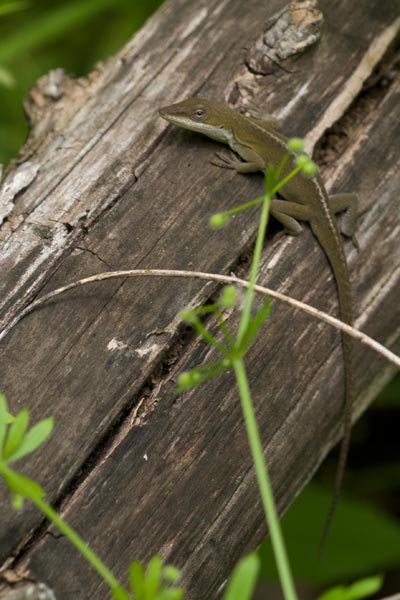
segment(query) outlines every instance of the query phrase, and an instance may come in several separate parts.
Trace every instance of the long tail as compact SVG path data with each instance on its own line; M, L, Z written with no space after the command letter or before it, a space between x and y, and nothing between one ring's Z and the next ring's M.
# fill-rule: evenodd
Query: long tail
M329 530L339 498L341 491L349 449L351 436L354 393L353 386L353 345L350 337L342 332L342 341L344 369L345 389L343 419L343 437L341 442L340 451L335 480L334 492L324 526L319 549L320 556L322 555ZM318 227L312 225L313 231L324 250L330 263L336 282L339 302L340 318L349 325L353 325L353 306L348 267L340 235L335 226L334 216L331 222L332 226L329 243L326 243L327 233L326 228L323 235Z
M328 534L341 492L350 445L352 422L353 394L352 367L352 341L346 334L342 333L342 342L344 359L345 379L345 398L343 424L343 435L340 447L339 457L336 472L333 496L324 525L319 547L319 555L322 556Z

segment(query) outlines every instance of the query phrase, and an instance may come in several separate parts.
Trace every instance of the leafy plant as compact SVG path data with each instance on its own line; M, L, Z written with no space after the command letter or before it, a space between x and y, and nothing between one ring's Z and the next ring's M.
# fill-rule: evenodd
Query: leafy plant
M78 1L74 0L73 2L66 2L47 10L30 21L20 30L0 41L0 63L8 62L25 53L45 44L57 39L62 35L88 20L94 15L115 4L115 0L90 0ZM28 6L24 3L13 2L14 10L19 10Z
M38 79L50 70L59 67L76 76L85 76L92 69L94 64L117 52L160 4L162 0L82 0L32 0L25 2L15 0L10 2L0 0L0 163L7 164L9 160L17 154L27 135L27 128L22 107L23 99Z
M15 417L10 414L4 395L0 393L0 474L11 492L13 508L19 510L23 507L23 499L29 499L57 527L99 574L109 586L113 597L117 600L128 600L132 597L128 592L117 580L100 559L78 535L51 507L44 499L45 493L41 486L35 481L15 471L10 465L37 450L48 438L53 428L53 417L46 418L29 429L29 412L25 407ZM153 557L145 573L137 561L131 564L129 577L132 590L135 594L136 600L180 600L183 594L183 589L170 587L180 578L179 570L163 565L160 557Z
M260 561L258 556L255 552L240 560L236 566L231 577L224 594L223 600L250 600L255 588L260 567Z
M369 573L379 572L384 568L396 568L400 563L400 525L396 519L364 501L354 500L343 496L335 516L335 525L332 529L324 554L324 561L320 560L315 550L318 545L322 527L330 501L330 493L321 486L311 482L302 492L283 517L281 525L290 557L291 556L294 575L298 581L316 586L327 586L333 581L343 581L357 577L362 577ZM261 577L268 582L278 577L274 563L274 556L270 541L266 538L259 550L261 561Z
M337 586L330 589L318 597L318 600L359 600L367 597L379 591L382 585L383 579L380 575L362 579L350 585L344 586Z
M28 3L22 0L17 1L5 3L0 5L0 17L25 9ZM3 86L9 88L15 85L15 81L14 77L10 71L6 68L0 64L0 86Z

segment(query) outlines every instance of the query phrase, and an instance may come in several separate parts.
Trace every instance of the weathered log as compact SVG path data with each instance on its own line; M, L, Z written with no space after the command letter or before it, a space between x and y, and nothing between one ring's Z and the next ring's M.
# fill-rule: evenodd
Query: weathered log
M39 81L26 106L32 122L31 137L3 182L0 317L4 329L31 300L61 285L96 272L139 267L189 268L213 272L243 271L257 225L257 210L241 213L221 232L208 229L209 215L260 194L263 178L218 170L208 162L216 148L213 141L171 128L156 116L158 107L193 94L228 100L241 111L253 102L279 117L286 135L306 136L312 147L355 101L363 84L390 48L400 28L395 2L320 2L325 19L320 41L301 55L278 59L266 74L254 68L254 56L259 57L262 34L270 17L282 9L282 2L196 2L173 0L165 4L117 56L98 68L85 80L74 80L58 73ZM214 598L240 555L257 545L266 532L232 372L178 397L173 387L177 373L214 355L193 336L183 336L178 311L206 301L217 288L197 281L144 280L107 282L76 290L23 319L1 342L0 385L14 411L28 405L34 420L53 414L57 424L52 439L23 465L24 472L38 479L64 515L122 579L130 561L158 553L181 569L190 598ZM306 316L275 302L272 316L248 356L247 365L279 511L284 511L315 471L340 434L343 382L340 335ZM331 191L358 191L363 206L373 200L372 208L360 218L357 232L361 253L346 243L355 299L356 325L393 349L399 349L399 216L397 194L399 187L399 78L397 73L356 124L343 153L322 170ZM64 539L49 535L36 511L27 507L21 515L4 509L0 515L0 554L3 562L13 556L56 591L58 599L106 597L105 587ZM306 225L302 236L294 239L270 230L259 281L336 314L337 292L326 258ZM384 361L363 347L355 346L356 415L367 407L393 371ZM2 488L2 506L9 506Z

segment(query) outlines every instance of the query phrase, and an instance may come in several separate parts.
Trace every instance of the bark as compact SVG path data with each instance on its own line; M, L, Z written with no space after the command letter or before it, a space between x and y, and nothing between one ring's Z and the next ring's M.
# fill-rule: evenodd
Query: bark
M193 94L227 100L240 111L253 103L279 118L286 135L306 136L312 148L335 122L344 119L319 151L322 174L330 191L358 191L362 206L373 204L358 222L359 253L345 242L355 299L356 326L396 351L399 347L399 230L398 191L400 75L394 66L379 71L368 92L362 85L384 61L400 29L395 2L320 2L325 21L319 41L313 25L322 21L315 13L308 34L317 38L304 52L262 61L264 31L270 31L282 1L167 1L116 57L97 67L86 79L75 80L58 71L41 79L26 102L32 133L17 162L10 168L2 188L0 319L4 330L22 309L42 294L81 277L108 270L142 268L189 268L211 272L244 274L257 225L257 210L239 214L218 233L208 228L209 215L261 195L261 175L245 176L211 166L215 142L168 126L157 115L157 108ZM148 559L157 552L182 570L189 598L215 598L240 555L258 545L266 532L233 377L230 372L181 396L174 391L177 373L215 357L197 338L183 329L178 314L183 308L204 303L216 292L216 286L197 281L144 279L106 282L75 290L26 317L1 342L0 383L14 412L28 405L34 422L51 414L56 418L55 432L44 448L23 463L23 472L41 481L49 498L122 580L132 558ZM340 336L330 328L275 302L272 314L246 361L277 504L282 513L310 478L340 434L343 393L343 372ZM64 539L50 534L36 511L27 506L22 515L4 509L0 515L0 557L6 564L28 566L33 577L50 585L61 599L107 597L106 588ZM264 253L260 282L337 315L336 288L325 256L306 224L300 238L288 238L272 223ZM381 358L355 343L356 417L374 398L394 370ZM2 506L8 506L7 493L1 489Z

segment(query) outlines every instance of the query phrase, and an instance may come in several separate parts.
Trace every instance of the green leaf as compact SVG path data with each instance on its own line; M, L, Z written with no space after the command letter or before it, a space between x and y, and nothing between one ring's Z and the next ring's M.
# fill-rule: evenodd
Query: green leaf
M159 589L161 581L162 569L163 562L160 556L154 556L150 561L147 568L145 578L145 596L146 600L154 600Z
M45 494L43 488L35 481L25 476L15 472L9 469L5 473L3 470L3 476L8 487L13 493L30 499L35 498L42 498Z
M398 410L400 394L400 375L399 371L392 381L388 384L385 387L379 395L374 401L374 405L375 409L378 408L390 408L396 410Z
M144 583L145 585L144 572L143 567L140 561L133 561L130 566L129 571L129 580L131 589L134 593L135 597L135 600L144 600L145 596L144 597L145 592Z
M156 600L180 600L182 599L184 594L184 590L181 588L172 588L168 589L164 589L160 591L157 595Z
M328 537L322 561L317 553L325 519L331 500L331 493L315 484L309 484L283 517L282 522L283 532L294 575L299 582L317 585L328 585L333 581L343 581L360 577L368 573L395 568L400 564L400 525L398 521L383 511L363 501L356 501L342 496L339 501ZM269 540L265 540L259 550L262 562L261 577L268 580L277 578L272 549Z
M364 578L348 586L348 600L358 600L374 594L378 592L381 588L383 584L383 576L379 575L370 577Z
M25 55L35 48L58 39L63 34L73 29L77 26L92 18L95 14L114 5L116 0L77 0L69 3L64 2L38 16L15 33L0 41L0 62L8 62L19 56Z
M374 576L372 577L364 578L350 585L344 586L336 586L328 590L318 597L317 600L362 600L367 597L378 592L382 588L383 576Z
M0 392L0 461L3 456L3 449L5 437L6 437L7 425L14 422L15 419L14 416L9 413L7 404L5 396Z
M53 416L43 420L38 423L28 431L19 446L8 458L8 463L14 462L25 456L34 452L47 438L53 429L54 421Z
M253 341L259 330L268 316L271 308L271 303L269 299L266 299L263 304L263 305L254 318L250 320L247 330L244 335L242 340L241 347L241 351L245 353Z
M347 600L346 587L347 586L339 585L341 586L336 586L332 588L331 588L318 597L317 600Z
M14 420L9 429L4 449L4 460L8 461L7 460L9 456L13 454L17 450L21 443L28 427L29 421L29 412L27 408L23 408L16 416Z
M236 566L231 577L223 597L223 600L250 600L256 584L260 565L260 559L256 553L252 553L240 561Z
M4 395L0 393L0 458L4 457L3 456L3 449L6 432L7 428L8 418L9 413L8 412L8 408L6 400Z
M120 586L118 586L111 589L114 600L131 600L131 598L125 589Z
M11 72L7 69L0 65L0 86L7 87L5 88L10 88L14 87L16 82L14 77Z
M28 3L22 0L18 1L12 2L10 2L0 5L0 17L9 14L22 10L26 9L28 7Z
M18 512L22 510L23 509L24 499L20 494L17 494L13 492L11 492L11 500L13 509Z
M180 570L175 567L171 565L165 565L163 569L163 579L169 583L174 583L180 580L181 576L181 574Z

